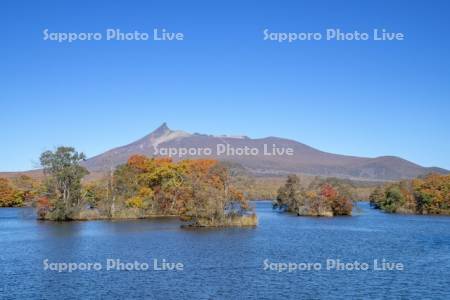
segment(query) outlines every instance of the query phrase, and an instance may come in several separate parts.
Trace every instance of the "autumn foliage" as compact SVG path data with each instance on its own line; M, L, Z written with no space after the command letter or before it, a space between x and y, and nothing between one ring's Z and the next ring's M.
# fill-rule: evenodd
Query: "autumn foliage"
M0 207L11 207L22 206L26 204L31 202L35 197L39 188L39 182L26 175L20 175L16 177L11 179L4 178L0 178Z
M16 192L11 185L8 179L4 178L0 178L0 206L4 207L8 207L15 206L16 201L16 197L15 196Z
M347 187L336 180L331 179L327 180L315 179L306 189L301 185L298 176L294 175L289 175L285 185L279 189L277 198L274 203L274 207L293 212L299 215L320 216L351 215L353 206L352 197Z
M381 209L387 212L398 213L436 214L450 214L450 175L429 174L423 178L419 178L412 180L407 180L378 187L370 196L370 202L373 207Z
M215 160L203 159L174 162L169 158L151 158L140 155L133 155L128 159L127 163L118 167L112 177L112 188L110 194L111 201L97 202L93 207L105 210L109 210L110 217L146 217L158 215L167 216L180 216L183 220L199 225L206 224L223 224L230 218L236 218L245 214L250 208L242 192L237 188L228 168Z

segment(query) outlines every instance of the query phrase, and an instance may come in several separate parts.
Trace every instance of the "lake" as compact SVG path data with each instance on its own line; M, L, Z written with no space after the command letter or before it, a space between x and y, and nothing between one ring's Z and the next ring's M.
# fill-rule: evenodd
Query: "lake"
M353 217L320 218L298 217L272 210L270 202L256 202L256 209L260 225L255 228L201 229L181 229L178 220L169 218L129 221L102 221L58 223L36 221L32 209L14 208L0 209L0 298L54 299L95 298L198 299L261 299L384 298L422 298L445 299L450 297L450 216L420 216L387 214L371 209L367 203L360 202ZM148 270L127 270L107 269L107 259L150 266ZM88 263L100 265L100 270L81 270L57 272L53 266L61 267L70 262L81 268ZM154 270L154 259L160 268L164 262L183 264L182 270ZM380 263L384 261L389 266L401 264L404 270L374 270L374 259ZM355 262L369 265L368 270L348 270L349 266L356 266ZM333 269L332 262L338 263L338 259L347 270ZM322 269L299 270L309 263ZM291 271L282 268L291 262Z

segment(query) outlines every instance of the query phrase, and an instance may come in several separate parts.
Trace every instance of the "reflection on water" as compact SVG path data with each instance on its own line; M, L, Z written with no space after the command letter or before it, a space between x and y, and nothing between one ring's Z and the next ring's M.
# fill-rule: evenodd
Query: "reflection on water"
M450 293L450 217L438 216L411 216L386 214L370 209L366 203L359 203L360 211L353 217L321 218L298 217L271 210L270 202L258 202L255 207L261 224L256 228L199 229L182 229L177 218L162 218L149 220L103 221L59 223L36 221L31 209L0 209L1 273L0 295L15 298L125 298L180 299L191 298L195 299L326 298L403 298L422 297L446 299ZM157 271L112 271L60 273L43 270L43 259L53 262L104 262L109 258L131 261L150 262L155 259L184 263L183 272ZM263 260L268 259L273 262L325 262L328 258L346 261L373 262L374 258L404 263L405 271L386 272L376 271L306 271L289 273L264 270Z

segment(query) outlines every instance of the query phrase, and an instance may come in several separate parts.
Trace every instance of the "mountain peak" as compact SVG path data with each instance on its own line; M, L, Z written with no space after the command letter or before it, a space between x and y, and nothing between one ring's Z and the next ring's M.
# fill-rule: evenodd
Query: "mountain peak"
M91 171L101 171L108 170L111 166L125 163L132 154L140 154L154 157L156 149L175 149L178 154L174 156L175 159L212 157L210 158L238 163L254 174L266 176L278 176L292 173L296 173L319 176L349 178L361 180L382 181L412 178L432 172L445 172L445 170L426 168L397 157L387 157L369 158L340 155L324 152L295 141L276 137L260 139L253 139L243 136L217 136L205 134L193 134L180 130L171 130L165 122L151 133L140 139L127 145L115 148L88 160L83 164ZM237 151L246 147L259 150L257 155L239 155ZM292 148L294 155L275 155L274 148L279 149ZM179 155L182 149L195 149L195 154ZM229 153L219 154L217 149L225 145L230 149ZM212 155L203 155L199 149L216 149L211 151ZM165 153L159 156L167 156Z
M168 127L166 122L165 122L152 132L153 137L154 136L160 136L168 133L171 132L171 129Z

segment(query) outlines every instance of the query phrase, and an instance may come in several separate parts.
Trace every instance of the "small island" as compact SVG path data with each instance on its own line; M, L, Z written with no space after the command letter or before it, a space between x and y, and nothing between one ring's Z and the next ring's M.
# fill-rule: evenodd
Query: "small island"
M424 177L411 180L404 180L399 182L391 183L376 188L369 197L371 206L389 213L416 214L427 215L431 214L450 215L450 175L430 174Z
M285 184L278 191L277 200L273 203L273 207L297 214L299 216L306 216L329 217L344 215L351 215L353 206L352 196L350 190L343 181L333 178L324 179L316 178L306 189L302 186L298 175L289 175Z
M53 151L45 151L40 158L44 178L38 188L33 190L34 204L37 208L38 219L54 221L99 220L133 219L163 217L179 217L187 227L217 227L240 226L256 226L258 221L247 199L237 186L238 178L227 164L212 160L202 159L174 161L169 158L151 158L141 155L132 155L125 164L119 166L100 179L85 181L85 177L89 172L81 164L86 157L71 147L60 147ZM17 196L7 180L0 181L0 183L9 194L5 199L23 202L23 196Z

